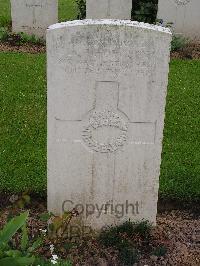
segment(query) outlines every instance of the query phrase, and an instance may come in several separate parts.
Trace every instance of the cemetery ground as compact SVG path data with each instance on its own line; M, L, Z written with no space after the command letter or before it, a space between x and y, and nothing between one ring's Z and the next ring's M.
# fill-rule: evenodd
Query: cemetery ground
M57 241L45 237L43 246L37 249L37 253L46 258L50 258L49 244L53 242L58 256L64 259L69 259L78 265L126 265L130 265L139 258L139 265L198 265L200 256L198 235L200 227L199 214L200 181L199 176L200 170L199 163L200 157L199 134L199 106L200 94L199 90L200 80L200 60L187 60L171 59L169 81L161 171L160 182L160 203L156 229L147 229L147 237L138 233L129 235L129 227L120 231L120 243L125 241L124 246L112 239L117 239L116 232L106 235L108 241L102 242L94 235L85 237L61 239ZM0 227L13 216L30 208L29 229L29 237L34 239L41 234L40 230L46 228L46 221L41 221L40 217L42 213L46 212L45 198L46 184L46 57L45 53L32 54L28 53L6 52L1 51L0 56L0 90L2 96L0 100L1 111L1 132L0 145L4 148L1 154L0 166L1 172L1 212ZM27 195L31 197L31 202L26 206L13 204L13 195L20 197L22 191L27 191Z
M20 201L22 197L17 198L4 193L0 195L0 207L1 209L0 228L13 217L29 209L28 229L29 239L29 245L32 245L33 239L37 241L42 240L42 245L36 247L31 256L39 256L49 261L52 256L51 250L54 249L54 254L66 261L67 259L67 264L58 264L65 266L75 265L86 266L92 266L96 265L101 266L142 266L147 265L151 266L155 265L186 266L195 266L199 265L200 252L199 249L199 219L197 211L194 209L190 211L187 210L159 211L157 219L157 226L153 229L145 222L134 226L130 223L126 223L119 227L110 229L98 235L87 228L78 227L74 227L68 224L65 237L61 234L56 234L54 230L49 230L49 234L46 233L47 227L47 220L49 217L46 212L46 198L39 196L31 198L31 202L25 206L21 205ZM15 248L20 250L20 245L21 231L14 235L12 243ZM54 265L52 264L45 264L40 261L36 265ZM4 265L9 266L7 264L0 264Z
M200 147L199 143L200 129L200 110L199 106L200 98L200 61L190 59L200 59L200 44L193 44L173 53L170 68L164 136L160 182L159 211L157 219L157 228L152 228L145 222L139 225L135 225L128 223L121 227L109 230L98 236L93 232L88 235L83 228L79 228L79 233L70 231L71 219L75 219L72 212L69 217L61 217L67 223L67 238L59 232L55 232L56 220L52 221L51 235L45 235L48 217L46 209L46 105L46 63L45 46L28 44L18 45L11 45L7 43L0 43L0 145L3 149L0 154L0 230L13 217L29 209L28 232L30 243L42 238L42 243L32 251L31 256L39 255L44 258L50 260L52 256L50 245L54 244L54 253L68 262L60 265L78 265L135 265L140 266L149 265L167 265L194 266L200 264L199 238L200 228L199 208L200 190ZM59 0L59 20L62 21L76 18L76 7L73 0ZM10 20L8 0L0 0L0 9L5 16L0 16L0 23L8 24ZM13 249L21 249L20 243L21 231L13 236L12 243ZM52 265L40 261L37 265ZM63 12L65 8L69 9L67 13ZM25 249L22 254L26 254Z
M27 53L5 52L0 52L0 73L1 71L0 84L1 94L0 105L3 112L1 114L1 136L0 140L1 146L6 148L2 151L0 163L1 169L1 189L14 192L24 191L27 187L36 192L43 192L46 188L46 62L46 57L44 53L32 54ZM200 195L199 187L200 183L199 175L200 171L199 163L200 158L199 133L199 106L200 94L199 90L200 80L200 60L180 60L172 59L170 66L168 96L167 101L163 151L162 158L160 185L160 193L162 197L167 197L177 199L181 199L186 201L199 199Z

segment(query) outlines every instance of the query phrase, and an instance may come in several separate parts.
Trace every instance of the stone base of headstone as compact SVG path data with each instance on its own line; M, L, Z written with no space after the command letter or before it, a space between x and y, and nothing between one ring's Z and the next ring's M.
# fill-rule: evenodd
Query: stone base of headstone
M58 22L58 0L11 0L11 7L12 27L12 31L16 33L24 32L29 35L33 35L44 38L46 37L46 30L49 26Z

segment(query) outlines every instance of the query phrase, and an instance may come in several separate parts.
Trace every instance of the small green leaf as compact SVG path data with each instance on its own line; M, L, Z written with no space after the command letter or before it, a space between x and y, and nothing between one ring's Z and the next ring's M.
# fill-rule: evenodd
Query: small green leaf
M19 258L5 257L7 258L0 259L0 265L3 266L27 266L31 265L35 262L35 258L33 257L27 258L29 257L17 257Z
M62 262L61 265L64 266L72 266L72 263L69 261L65 261L67 262Z
M12 219L4 226L3 230L0 231L0 247L2 246L10 240L11 240L12 236L24 225L28 217L29 213L27 212L26 212Z
M19 257L21 258L16 258L17 264L18 262L20 266L28 266L33 264L35 260L35 258L33 257L27 258L29 257Z
M20 266L20 265L15 259L10 257L5 257L7 258L0 259L0 265L3 266Z
M3 251L4 250L0 250L0 259L5 257L5 255Z
M38 238L33 244L32 246L28 248L28 252L30 252L30 253L37 249L38 248L43 244L43 239L42 238Z
M46 222L51 218L51 213L43 213L39 215L40 220Z
M28 243L28 232L27 228L26 223L25 223L22 228L22 234L21 243L21 247L22 251L25 251L27 247Z
M23 201L24 200L26 204L29 204L31 200L30 196L28 195L24 195L23 197Z
M17 201L17 206L20 208L24 208L25 205L23 200L21 199Z
M14 258L19 257L23 254L18 250L9 250L4 253L9 257L13 257Z

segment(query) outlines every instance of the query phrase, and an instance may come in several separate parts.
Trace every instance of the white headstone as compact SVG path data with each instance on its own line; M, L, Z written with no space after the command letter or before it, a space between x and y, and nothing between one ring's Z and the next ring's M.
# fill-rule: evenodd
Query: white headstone
M155 223L156 219L159 178L165 110L165 102L167 87L171 34L169 30L161 27L137 22L110 20L85 20L62 23L53 25L47 30L48 83L48 210L54 213L58 214L78 206L84 210L82 217L84 223L95 228L100 228L105 225L118 224L129 219L134 220L140 220L145 219Z
M86 15L88 19L131 19L132 0L86 0Z
M11 0L11 5L12 27L12 31L17 33L22 32L26 33L30 35L34 35L38 37L45 37L46 33L46 29L52 24L54 24L58 22L58 0Z
M200 1L198 0L159 0L158 7L158 11L157 18L159 19L163 19L163 20L165 24L169 23L173 23L172 27L174 32L177 34L180 34L186 37L193 39L199 39L200 41Z

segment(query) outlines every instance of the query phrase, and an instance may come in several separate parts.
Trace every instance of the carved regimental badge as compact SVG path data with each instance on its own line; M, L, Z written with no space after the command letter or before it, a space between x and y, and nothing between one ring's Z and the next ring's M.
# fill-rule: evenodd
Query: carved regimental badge
M132 121L124 112L120 110L119 105L119 83L111 81L100 81L96 82L95 95L94 109L88 112L83 120L84 125L81 132L82 143L84 144L92 150L99 153L112 153L116 151L124 151L127 146L136 145L140 144L143 145L155 144L155 134L156 122L143 121L137 122Z
M96 86L95 91L96 97L93 110L89 112L85 121L85 126L82 132L82 139L84 143L94 151L102 153L111 153L121 148L125 143L127 139L127 135L129 120L127 116L122 112L118 109L119 93L119 83L110 81L106 82L102 81L103 82L96 82Z
M84 141L87 145L89 147L95 151L97 152L106 153L113 152L117 150L121 147L123 146L127 139L127 135L128 125L119 115L111 110L103 110L105 111L97 112L93 112L89 119L89 125L85 127L82 133L82 136ZM105 138L104 142L101 142L95 139L94 134L95 136L95 131L102 129L102 130L106 128L109 130L114 129L118 132L111 137L109 135Z

